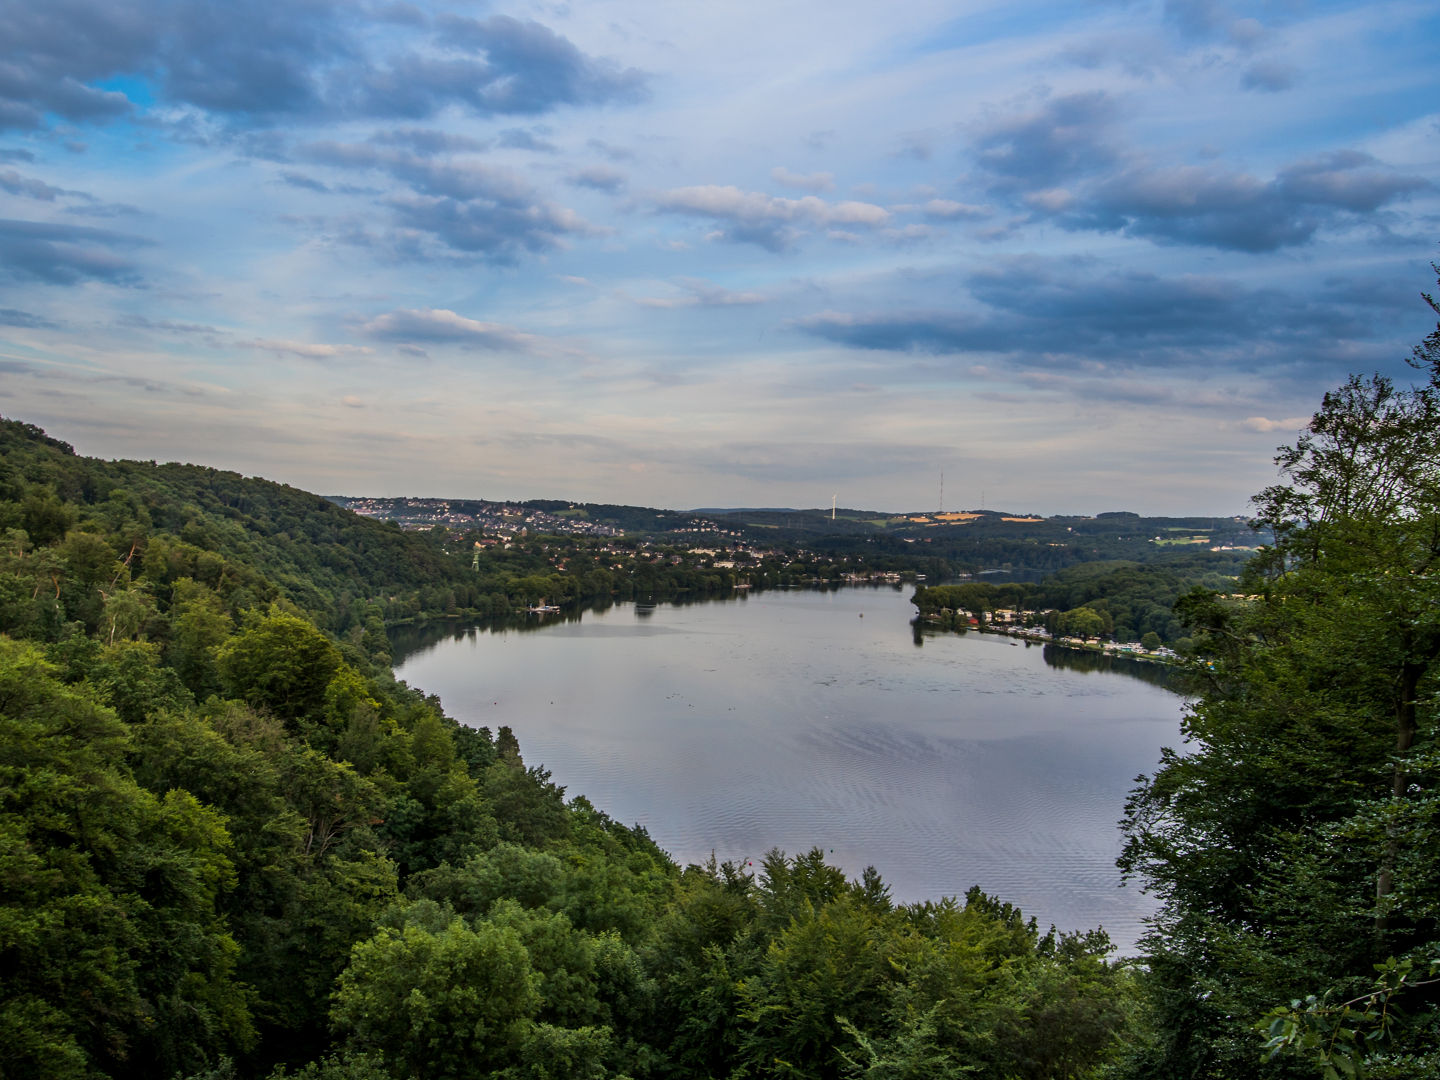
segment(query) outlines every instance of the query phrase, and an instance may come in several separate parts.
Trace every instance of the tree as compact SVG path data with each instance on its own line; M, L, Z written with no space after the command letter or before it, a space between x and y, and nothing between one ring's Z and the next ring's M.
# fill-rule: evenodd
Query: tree
M1184 725L1191 752L1167 755L1127 804L1122 867L1161 896L1162 908L1146 944L1161 1040L1141 1075L1244 1076L1259 1072L1252 1024L1271 1005L1331 988L1341 1001L1370 983L1376 963L1422 955L1440 934L1440 912L1430 899L1440 888L1440 853L1433 827L1439 777L1432 748L1440 700L1440 333L1439 328L1415 354L1428 379L1400 388L1384 377L1354 378L1326 396L1303 436L1276 456L1286 481L1257 495L1257 523L1275 538L1249 565L1236 602L1199 590L1176 606L1193 629L1197 699ZM1420 1000L1430 1019L1415 1024L1402 1054L1423 1055L1433 1049L1434 1005ZM1295 1067L1283 1056L1265 1068L1282 1076ZM1413 1058L1389 1075L1418 1075Z
M241 633L225 643L217 655L217 663L226 691L252 705L266 708L283 719L320 718L325 710L327 688L341 665L339 650L313 625L299 616L273 610L270 614L254 617Z
M63 685L57 668L29 647L0 637L0 968L5 974L0 986L0 1070L6 1077L170 1075L205 1064L219 1052L247 1047L253 1035L246 993L233 977L238 951L219 912L220 899L235 885L230 840L222 816L182 790L155 794L137 785L125 766L126 727L86 691Z
M352 1049L376 1054L394 1073L432 1080L447 1080L505 1067L516 1060L540 1001L537 991L539 981L518 934L512 929L483 926L473 931L457 916L435 928L411 921L399 928L383 928L376 936L355 946L351 961L339 979L332 1016L337 1028L347 1034Z

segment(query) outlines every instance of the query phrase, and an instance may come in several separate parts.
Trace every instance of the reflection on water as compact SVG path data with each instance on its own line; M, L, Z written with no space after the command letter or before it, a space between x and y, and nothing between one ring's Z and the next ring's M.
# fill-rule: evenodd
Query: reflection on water
M916 649L909 589L775 591L719 603L631 605L486 628L425 627L395 637L399 677L440 696L451 715L478 726L513 726L528 763L547 766L557 781L625 822L640 822L678 861L757 857L773 846L797 853L817 844L852 875L873 863L903 901L962 893L974 883L1067 930L1103 924L1121 945L1131 945L1150 906L1134 889L1118 889L1116 824L1135 775L1152 770L1162 744L1177 744L1181 700L1152 681L1158 671L1134 678L1067 660L1105 661L992 635L926 634Z
M1178 690L1181 681L1174 669L1164 664L1127 657L1067 648L1046 643L1042 648L1042 655L1046 664L1059 669L1087 673L1112 673L1143 680L1167 689Z

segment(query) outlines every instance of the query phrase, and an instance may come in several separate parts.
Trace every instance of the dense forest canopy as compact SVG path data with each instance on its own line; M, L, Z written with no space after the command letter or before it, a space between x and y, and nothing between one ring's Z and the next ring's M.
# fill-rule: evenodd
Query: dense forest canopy
M1103 933L1046 934L1011 905L982 893L899 906L874 870L850 881L818 852L679 868L638 828L626 827L524 762L515 732L467 729L390 673L384 621L564 585L542 544L471 563L439 534L409 534L284 486L194 467L90 460L26 424L0 423L0 1076L369 1079L738 1077L1215 1080L1361 1075L1397 1080L1440 1074L1440 748L1440 329L1416 349L1419 385L1356 377L1326 397L1304 435L1279 455L1284 479L1256 499L1268 543L1235 581L1188 587L1213 564L1095 561L1033 586L959 586L948 603L1102 604L1117 624L1191 638L1189 741L1140 781L1124 811L1124 870L1162 903L1138 962L1116 962Z

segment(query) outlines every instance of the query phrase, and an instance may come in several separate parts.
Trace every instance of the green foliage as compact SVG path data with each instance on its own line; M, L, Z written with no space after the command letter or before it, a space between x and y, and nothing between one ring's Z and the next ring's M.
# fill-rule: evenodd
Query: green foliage
M215 658L226 693L288 720L324 714L327 689L340 667L340 652L314 626L302 618L273 610L268 616L252 618L244 630L221 646Z
M1123 867L1158 893L1164 904L1147 945L1150 995L1159 1039L1138 1074L1210 1076L1347 1074L1421 1075L1440 1049L1436 1000L1425 991L1407 993L1412 1016L1399 1024L1391 1000L1440 937L1440 845L1435 831L1440 787L1435 737L1440 703L1440 413L1440 352L1431 351L1427 381L1411 388L1357 376L1326 397L1304 435L1276 458L1287 480L1257 496L1260 520L1276 540L1251 563L1233 597L1195 591L1177 605L1193 634L1195 703L1185 723L1188 753L1168 755L1129 800ZM1257 1065L1253 1025L1264 1014L1269 1043L1272 1053Z
M1256 1025L1267 1036L1263 1048L1270 1058L1288 1051L1313 1060L1326 1080L1339 1080L1340 1076L1364 1078L1366 1059L1391 1045L1405 1017L1397 1001L1404 992L1440 983L1440 955L1435 955L1425 964L1418 965L1413 958L1394 959L1375 965L1377 976L1368 991L1357 997L1334 1003L1313 995L1291 1001L1288 1007L1277 1007Z
M5 1076L49 1076L52 1061L62 1074L129 1076L189 1066L222 1049L244 1048L253 1036L246 992L232 979L238 953L218 906L235 881L224 819L183 790L158 797L136 785L123 765L128 737L123 723L85 694L60 683L57 669L31 647L0 639L0 967L6 974L1 1010L20 1025L0 1049Z
M1045 625L1054 633L1083 637L1108 636L1120 641L1142 640L1153 634L1160 644L1175 643L1186 631L1173 607L1179 598L1194 587L1231 591L1239 566L1233 552L1162 554L1150 562L1098 560L1063 569L1037 584L972 582L958 585L929 586L917 589L914 602L925 621L945 629L963 628L957 620L946 614L961 609L974 612L986 620L991 611L1011 609L1051 613Z
M377 935L354 946L350 963L339 979L331 1017L352 1048L375 1054L393 1072L435 1080L451 1080L502 1069L516 1063L540 1004L539 975L533 971L524 944L513 928L484 926L472 930L458 916L439 929L408 923L399 929L383 928Z

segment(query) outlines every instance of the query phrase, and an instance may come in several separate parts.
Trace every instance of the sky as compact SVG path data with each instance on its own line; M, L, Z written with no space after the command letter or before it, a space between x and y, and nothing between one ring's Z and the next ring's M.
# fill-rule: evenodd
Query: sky
M844 506L886 510L994 508L1043 513L1243 514L1326 391L1357 371L1413 379L1406 357L1437 320L1420 295L1435 290L1440 218L1440 4L1417 2L995 0L638 2L425 4L315 0L0 0L0 414L39 425L85 454L210 464L328 494L563 499L662 506Z

